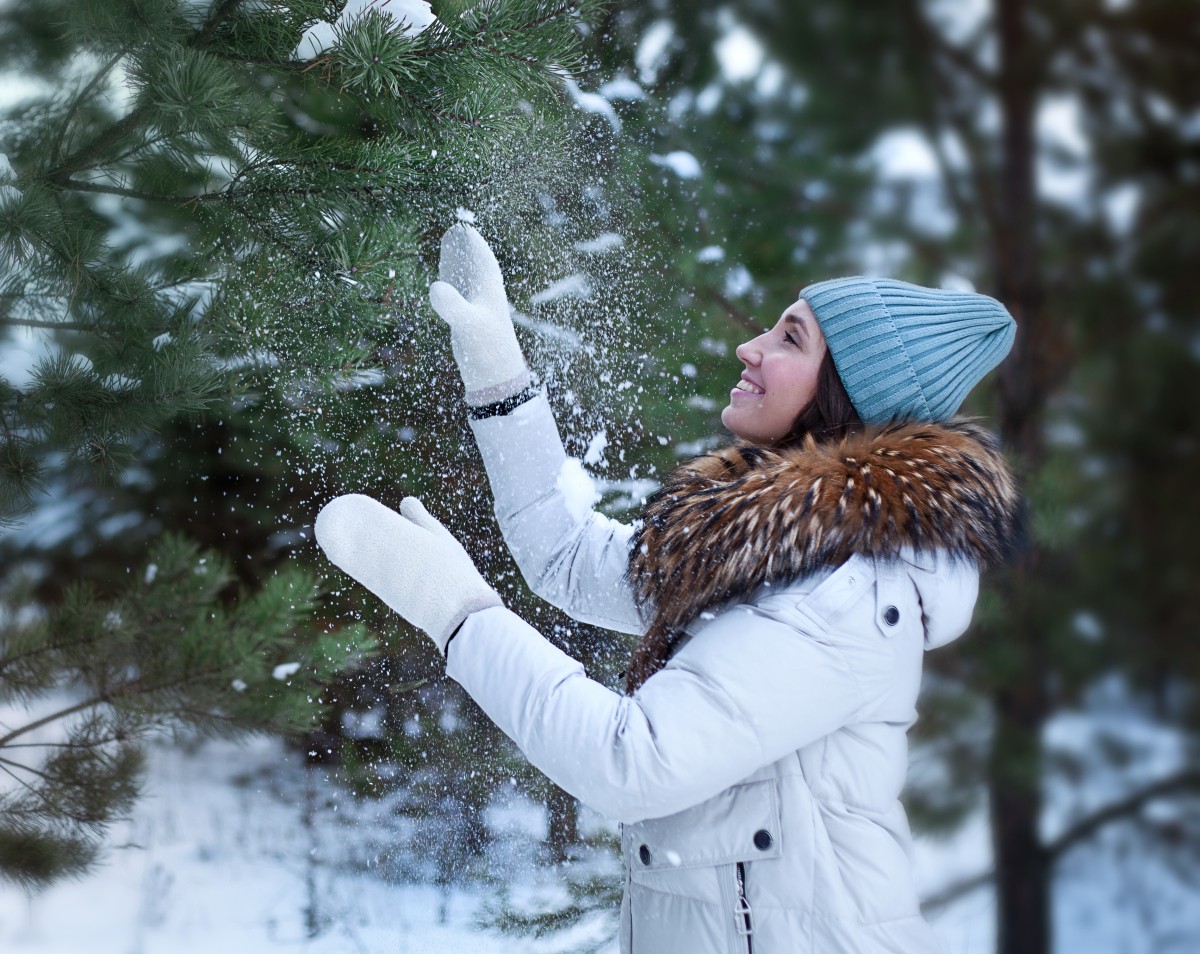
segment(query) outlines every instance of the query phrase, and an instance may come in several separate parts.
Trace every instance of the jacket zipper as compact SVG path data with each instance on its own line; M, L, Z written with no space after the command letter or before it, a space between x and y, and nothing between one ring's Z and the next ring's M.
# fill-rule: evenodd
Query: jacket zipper
M631 866L627 876L627 885L626 889L629 901L628 909L629 913L629 946L631 954L633 951L633 925L634 921L633 914L632 880L631 875L632 870Z
M632 890L632 859L627 853L625 896L628 902L629 926L629 949L632 954L633 948L633 912L632 907L633 903ZM624 823L620 823L619 828L620 836L623 843L624 837Z
M744 863L738 862L736 866L736 886L735 919L737 933L746 938L746 954L752 954L752 943L751 936L753 932L752 911L746 896L745 885L745 872Z

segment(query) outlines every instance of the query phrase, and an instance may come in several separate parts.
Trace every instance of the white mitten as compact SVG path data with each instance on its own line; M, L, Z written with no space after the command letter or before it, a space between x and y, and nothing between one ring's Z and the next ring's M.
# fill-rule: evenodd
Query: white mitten
M466 388L466 403L477 407L503 400L520 392L529 385L529 373L514 332L500 268L493 253L481 235L471 226L460 223L446 232L441 241L439 280L430 286L430 301L433 308L450 326L453 353Z
M335 498L321 510L314 525L315 537L330 561L382 599L386 604L414 625L430 635L444 656L450 636L470 613L503 603L478 572L463 547L414 497L404 497L399 513L364 495L352 494Z

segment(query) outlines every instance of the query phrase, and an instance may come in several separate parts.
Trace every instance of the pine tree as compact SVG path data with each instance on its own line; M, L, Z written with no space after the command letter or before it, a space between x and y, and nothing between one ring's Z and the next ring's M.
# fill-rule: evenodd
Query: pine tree
M34 888L87 870L96 860L108 826L128 811L137 795L142 764L141 742L151 729L218 735L249 731L305 731L323 711L313 700L337 671L372 650L373 642L360 627L322 634L310 624L317 592L312 577L298 570L277 574L267 585L224 606L220 597L233 580L227 563L182 538L168 535L156 542L147 564L106 600L85 584L71 587L46 618L22 619L23 595L19 590L3 594L10 609L0 636L0 696L7 705L26 706L27 720L0 735L0 764L14 783L0 799L0 876Z
M85 870L96 856L106 825L127 809L137 792L138 743L149 729L308 731L331 716L323 684L375 645L361 626L336 630L337 593L316 608L313 577L279 562L287 545L303 542L318 497L381 483L408 492L437 484L433 460L410 452L414 423L441 419L423 390L396 394L413 415L389 424L374 386L410 375L414 346L437 339L435 325L417 321L440 235L462 208L531 191L560 153L538 110L553 106L558 75L572 66L594 2L509 0L481 4L441 3L418 24L377 9L318 2L25 2L6 7L0 41L4 58L45 81L48 92L7 117L0 133L0 323L42 333L46 355L19 380L0 382L4 427L0 490L4 520L16 522L45 498L85 486L109 508L136 500L129 538L114 542L93 508L80 512L81 534L53 564L94 578L22 580L20 557L38 555L39 540L11 533L0 692L32 713L6 742L19 747L40 718L31 708L65 686L73 699L51 753L35 748L3 764L20 778L4 806L4 876L34 885ZM147 558L139 542L163 523L220 547L200 555L191 540L165 536ZM220 491L212 453L240 449L241 472ZM208 453L176 443L189 432L216 438ZM382 447L385 466L362 465ZM246 591L233 593L235 563ZM113 574L113 564L146 569Z
M378 367L379 336L394 332L395 314L422 302L430 232L452 220L456 203L482 180L506 174L504 153L524 118L516 102L547 88L550 65L569 68L574 21L588 6L527 0L441 9L446 14L419 33L372 8L345 25L330 53L306 61L293 58L302 29L333 13L323 3L186 5L98 2L78 4L28 3L11 15L7 48L15 53L33 29L60 22L52 47L29 64L63 86L86 54L102 63L79 89L28 108L8 124L3 215L5 321L78 336L69 347L39 365L28 388L5 393L5 509L29 505L45 480L34 442L38 439L103 472L118 473L132 437L179 413L202 409L227 383L208 355L269 364L299 391L355 382L365 367ZM125 204L88 201L94 195L149 204L148 225L186 233L189 246L163 255L144 248L136 265L105 242L105 232ZM119 66L131 103L119 114L101 96Z

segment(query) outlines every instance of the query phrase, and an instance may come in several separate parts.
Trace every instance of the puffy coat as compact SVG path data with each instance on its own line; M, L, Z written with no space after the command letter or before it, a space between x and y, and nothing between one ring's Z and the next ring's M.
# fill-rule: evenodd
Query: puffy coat
M821 531L830 559L814 559L795 582L778 581L770 570L744 572L719 606L704 592L669 660L630 697L589 680L580 665L503 607L471 614L448 647L447 670L540 770L589 807L621 822L626 882L621 914L621 950L627 954L775 952L922 952L939 950L935 936L921 916L911 871L909 827L898 797L907 771L906 731L914 722L924 651L957 638L969 624L979 585L972 547L928 536L930 521L911 527L885 512L892 525L873 538ZM632 635L647 629L629 577L635 530L580 506L565 491L568 462L546 399L539 395L509 413L471 422L494 491L496 514L508 545L533 591L578 620ZM887 460L900 504L939 507L953 516L953 488L929 487L932 504L912 489L931 454L924 445L912 462ZM964 464L953 444L940 469L997 467L990 450ZM858 505L843 475L823 509ZM998 503L970 486L976 517ZM740 502L746 497L743 483L708 483ZM762 519L753 546L780 548ZM793 533L806 516L795 511L779 532ZM671 526L660 520L659 544L669 547ZM992 474L993 486L1008 490L1007 474ZM870 518L869 486L861 503Z

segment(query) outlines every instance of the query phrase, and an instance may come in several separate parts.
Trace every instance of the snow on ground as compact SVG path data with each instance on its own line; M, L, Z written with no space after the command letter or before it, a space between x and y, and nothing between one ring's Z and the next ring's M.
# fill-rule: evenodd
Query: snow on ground
M360 803L325 778L322 768L306 769L300 756L273 739L242 744L212 741L196 746L160 744L151 747L146 793L130 821L114 828L106 863L90 878L58 885L31 899L15 888L0 888L0 950L17 954L210 954L215 950L251 952L298 948L316 954L451 951L473 954L567 950L566 938L536 942L480 929L476 921L489 889L471 884L446 891L435 885L384 879L363 860L376 855L380 841L412 839L412 820L391 815L387 802ZM490 808L487 817L496 839L491 855L492 873L512 879L513 897L551 905L559 892L532 863L546 822L538 807L515 796ZM987 834L982 820L948 842L918 843L918 869L922 887L932 890L974 870L986 856ZM950 954L984 954L992 946L990 893L982 890L939 913L934 923ZM586 811L581 821L586 829L599 823Z
M476 954L566 951L604 934L614 922L602 913L565 935L537 941L481 929L479 917L501 883L520 909L552 909L567 900L561 876L538 858L547 823L543 809L511 791L502 793L484 815L492 836L485 873L448 890L437 885L439 844L453 840L447 822L397 814L395 800L359 801L276 739L248 743L158 744L151 747L146 792L130 821L114 827L106 863L92 876L55 887L32 898L11 887L0 888L0 951L15 954L200 954L300 949L317 954L448 951ZM1196 949L1200 902L1196 884L1170 876L1161 863L1139 851L1137 830L1117 831L1065 858L1055 891L1055 949L1062 954L1166 954ZM918 888L926 898L988 869L990 850L986 813L981 812L949 839L917 839L914 850ZM985 883L929 916L947 954L990 954L994 947L994 895ZM1051 728L1052 744L1089 747L1097 724L1064 719ZM619 878L615 858L597 856L573 870ZM1155 775L1170 765L1168 746L1149 746L1140 730L1138 751L1153 755ZM589 831L610 826L585 809L580 826ZM1060 798L1051 797L1051 814L1068 814Z
M212 741L193 749L163 744L152 749L146 797L138 805L132 820L113 829L113 849L99 872L80 881L61 884L31 899L10 886L0 889L0 951L46 954L210 954L214 951L250 952L297 948L317 954L447 951L482 954L532 950L529 941L482 932L475 924L483 889L442 889L433 885L390 883L352 863L365 833L346 814L355 801L326 782L320 769L306 771L299 756L272 740L244 745ZM528 808L516 802L496 814L507 833L499 832L509 854L527 854L533 845Z
M445 891L433 884L387 882L364 863L383 838L402 842L412 837L411 820L390 815L387 803L358 803L275 739L247 743L207 742L197 746L158 744L151 748L146 793L129 822L115 827L106 863L92 877L59 885L31 899L12 887L0 889L0 951L35 954L208 954L215 950L250 952L297 948L317 954L446 951L480 954L569 949L564 940L537 942L481 930L476 921L488 889L470 885ZM496 837L493 872L513 878L513 897L539 899L552 906L556 887L539 878L532 860L546 823L539 808L517 797L490 808L487 819ZM922 885L936 887L974 870L987 841L982 822L951 841L917 845ZM942 911L935 923L949 954L983 954L991 945L991 900L985 891Z

